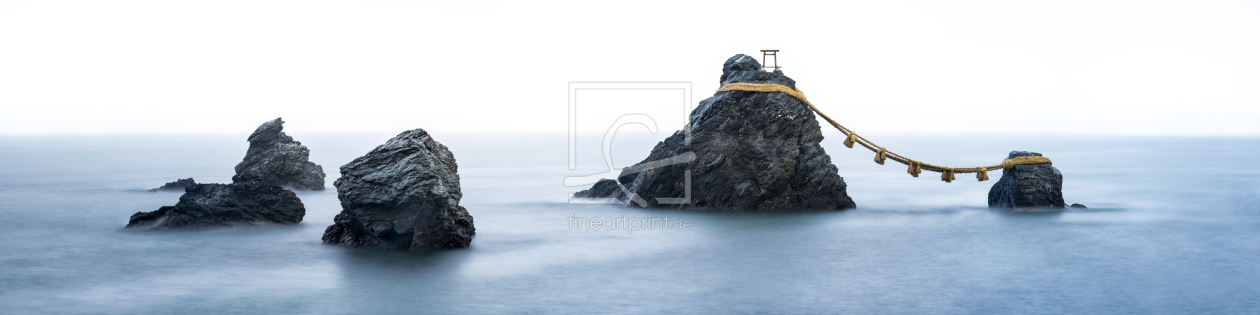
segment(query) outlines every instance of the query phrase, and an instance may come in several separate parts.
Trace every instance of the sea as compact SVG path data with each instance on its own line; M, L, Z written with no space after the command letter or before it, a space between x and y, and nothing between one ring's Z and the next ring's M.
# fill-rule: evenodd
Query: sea
M1063 174L1065 202L1087 205L1059 212L1011 213L987 208L987 192L1002 172L981 183L968 173L947 184L934 172L912 178L901 164L878 165L870 151L843 147L844 137L830 132L822 144L844 178L857 209L836 212L734 213L629 208L618 205L571 202L570 194L588 187L565 181L638 163L665 134L630 134L614 137L606 160L602 134L579 134L571 147L569 134L449 134L430 130L458 159L464 205L475 219L476 235L469 248L431 252L407 252L348 248L321 243L322 233L341 209L333 183L341 166L389 139L395 134L294 134L328 175L325 191L297 191L307 211L301 224L233 227L185 231L135 231L123 229L132 214L175 204L183 192L147 192L167 182L190 177L201 183L228 183L248 147L247 134L183 135L0 136L0 314L589 314L1260 314L1260 136L1214 136L1046 134L870 134L864 136L899 154L934 164L962 167L998 164L1012 149L1044 153Z

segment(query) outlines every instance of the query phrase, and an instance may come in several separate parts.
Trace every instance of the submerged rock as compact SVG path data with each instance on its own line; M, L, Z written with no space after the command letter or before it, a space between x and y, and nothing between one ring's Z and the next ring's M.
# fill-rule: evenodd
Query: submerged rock
M153 212L138 212L132 215L126 228L131 229L158 229L189 228L265 224L296 224L301 222L305 213L304 206L295 193L273 185L268 185L259 181L241 180L238 175L232 184L196 184L189 187L175 206L164 206Z
M989 207L998 208L1014 208L1018 209L1031 208L1062 208L1066 207L1062 194L1062 175L1058 169L1049 164L1026 164L1014 166L1010 169L1004 170L1001 178L991 187L988 197ZM1023 151L1013 151L1008 154L1008 159L1024 156L1043 156L1039 153Z
M323 190L325 175L321 166L309 161L309 149L283 132L282 119L278 118L260 125L249 137L250 146L245 157L235 168L237 174L257 179L266 184L301 190Z
M173 191L175 190L182 191L186 188L191 186L196 185L196 183L193 178L189 178L185 179L179 179L173 182L169 182L160 187L148 190L149 192L168 191Z
M324 242L346 246L414 250L429 250L468 247L475 232L472 216L458 203L462 197L456 161L451 152L421 128L404 132L340 168L341 177L334 182L343 211L335 217L334 224L327 228L322 238Z
M778 92L726 91L702 101L690 115L691 141L687 144L685 130L678 131L656 146L644 161L623 171L617 181L603 180L588 190L576 193L574 197L595 198L617 198L629 206L663 208L705 209L744 211L834 210L854 208L855 204L847 194L847 186L819 143L823 138L819 124L810 108L794 97ZM779 72L764 72L755 58L740 54L725 61L721 80L722 85L738 82L779 84L795 89L795 81Z

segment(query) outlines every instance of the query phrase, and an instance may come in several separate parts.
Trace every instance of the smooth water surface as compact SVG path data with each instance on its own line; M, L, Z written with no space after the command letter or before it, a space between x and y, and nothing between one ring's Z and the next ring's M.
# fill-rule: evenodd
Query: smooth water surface
M295 135L329 174L326 191L298 192L308 211L304 221L297 226L258 226L170 232L135 232L122 229L131 214L176 203L181 193L144 191L179 178L193 177L201 183L228 182L247 147L246 135L184 136L0 137L0 313L354 313L604 313L1133 314L1260 314L1260 175L1253 163L1260 154L1260 137L1188 137L873 135L868 137L901 154L937 164L967 166L996 164L1011 150L1039 151L1050 157L1065 176L1065 201L1086 204L1089 209L1047 214L1010 214L985 208L989 185L963 173L954 183L942 183L935 172L912 179L900 164L875 165L872 152L842 147L843 137L831 133L824 142L859 208L850 211L761 214L705 213L566 204L568 194L585 187L564 187L563 177L606 171L596 134L580 142L578 169L569 171L566 135L436 135L458 158L465 205L474 217L477 233L469 249L419 253L351 249L321 244L320 237L340 208L332 183L339 167L393 135ZM690 222L690 230L573 230L569 218L665 218ZM613 151L616 168L638 162L663 135L617 138Z

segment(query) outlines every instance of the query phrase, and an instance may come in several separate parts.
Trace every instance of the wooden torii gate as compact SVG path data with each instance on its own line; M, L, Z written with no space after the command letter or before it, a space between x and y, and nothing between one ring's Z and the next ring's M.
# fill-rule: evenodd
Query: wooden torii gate
M778 70L782 67L777 66L777 52L780 50L761 50L762 53L763 51L763 63L762 61L763 68L773 68L774 70ZM769 56L773 56L775 62L773 67L769 66L766 65L766 57Z

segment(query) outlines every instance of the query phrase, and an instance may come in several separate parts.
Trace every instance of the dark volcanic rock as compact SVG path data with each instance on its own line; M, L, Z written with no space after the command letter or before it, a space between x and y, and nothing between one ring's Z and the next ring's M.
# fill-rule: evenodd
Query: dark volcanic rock
M1079 203L1076 203L1072 204L1068 207L1077 208L1085 209L1088 208L1084 205Z
M629 206L728 210L735 211L836 210L856 207L846 191L847 186L819 143L823 138L819 124L810 108L792 96L777 92L726 91L701 101L690 117L691 142L686 144L684 131L680 130L656 146L644 161L623 171L617 180L632 194L627 194L611 180L601 181L589 190L576 193L575 197L599 198L610 197L621 199ZM740 54L728 59L723 66L722 85L737 82L778 84L794 88L795 82L780 71L764 72L754 58ZM684 198L688 195L686 178L690 172L690 200L657 198Z
M324 242L348 246L416 250L428 250L467 247L475 233L472 216L458 203L462 197L455 158L445 146L435 141L422 128L404 132L366 154L341 167L341 176L335 183L343 211L335 217L334 224L327 228L323 237Z
M755 58L741 54L737 54L726 61L723 66L723 74L720 79L720 84L724 85L737 82L752 83L763 83L783 85L793 89L796 89L794 80L784 75L780 69L773 72L767 72L762 69L762 65L757 62Z
M573 197L578 198L613 198L622 199L623 195L622 191L615 181L607 179L601 179L589 189L577 192Z
M1062 208L1066 206L1062 196L1062 175L1058 169L1049 164L1032 164L1030 165L1016 165L1012 169L1004 170L1001 178L992 186L988 196L988 203L991 208ZM1043 156L1039 153L1023 151L1013 151L1009 153L1008 158L1013 158L1021 156Z
M283 132L282 120L278 118L260 125L249 137L250 146L244 159L235 168L236 174L258 179L266 184L301 190L323 190L325 174L321 166L309 161L309 149Z
M148 190L149 192L168 191L177 190L182 191L186 188L191 186L196 185L196 183L193 178L188 178L186 179L179 179L176 181L167 183L160 187Z
M305 213L304 206L296 194L277 186L247 180L228 184L196 184L187 188L185 193L175 206L164 206L153 212L139 212L131 216L126 228L131 229L156 229L189 228L259 224L296 224L301 222Z

